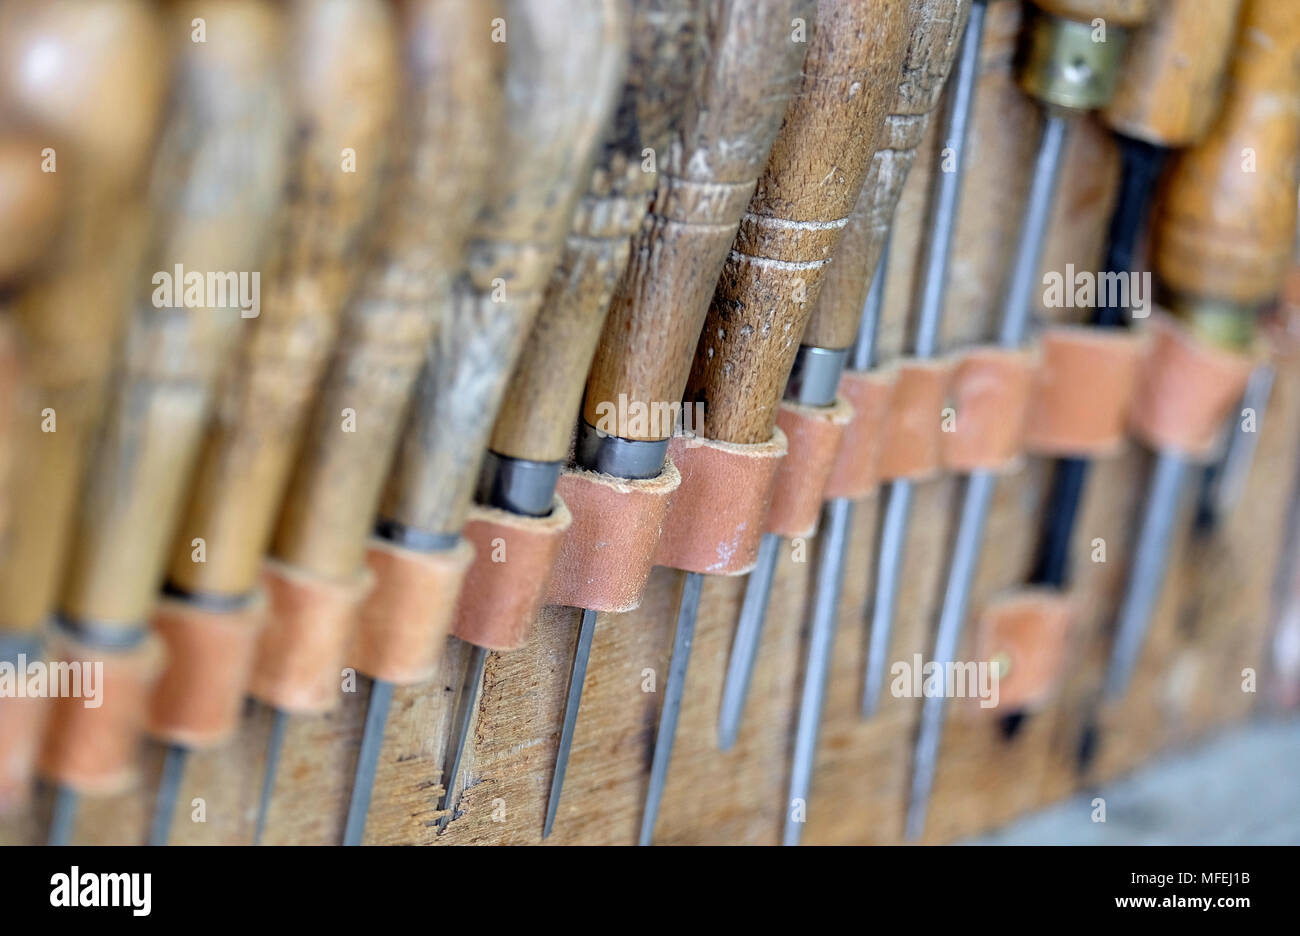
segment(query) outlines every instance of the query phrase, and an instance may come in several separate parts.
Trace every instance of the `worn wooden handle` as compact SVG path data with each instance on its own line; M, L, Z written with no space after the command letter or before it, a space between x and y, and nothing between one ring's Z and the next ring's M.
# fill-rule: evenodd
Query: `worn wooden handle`
M1089 22L1099 18L1105 20L1107 24L1123 27L1132 27L1140 25L1151 17L1154 0L1033 0L1034 4L1044 11L1053 15L1082 22Z
M394 172L386 187L371 263L346 311L287 492L271 551L276 558L326 579L348 583L361 571L366 542L428 342L449 316L454 279L462 267L467 238L484 201L501 126L504 59L509 44L492 41L494 8L473 0L425 0L403 6L404 76Z
M57 201L59 227L38 265L12 287L10 307L20 353L21 378L11 431L14 454L2 494L8 505L7 553L0 565L0 628L31 632L40 627L53 609L87 452L102 410L106 384L137 271L144 219L143 178L155 141L166 88L167 62L160 23L150 4L128 2L106 5L87 19L83 3L32 1L0 5L0 121L26 130L5 148L22 163L23 191L36 210L49 213ZM57 69L23 68L37 48ZM20 231L25 243L42 241L39 228Z
M770 439L779 400L827 265L859 195L897 87L896 77L909 40L909 3L861 4L847 0L818 0L816 29L805 61L801 86L786 112L784 122L725 265L702 332L687 387L687 400L704 402L704 435L730 443L757 443Z
M797 88L806 45L794 39L812 29L813 0L729 0L708 5L704 32L706 60L682 124L659 159L659 176L652 206L631 247L628 267L611 303L586 389L583 411L586 422L596 426L610 407L627 412L641 405L648 410L681 402L691 359L719 273L777 133L788 100ZM621 426L618 434L637 439L663 439L673 431L664 421L649 421L644 430L636 424Z
M290 92L294 132L280 226L270 267L264 277L261 313L243 338L240 360L224 382L195 476L189 507L176 536L169 576L171 584L186 592L238 597L254 590L307 410L336 335L341 311L360 271L379 200L401 75L395 23L383 0L297 0L290 9Z
M627 264L631 240L644 219L656 184L658 160L665 158L670 134L679 127L700 59L704 4L699 0L633 0L628 71L611 128L599 152L589 187L579 202L561 260L551 276L539 315L507 388L489 446L494 452L515 458L547 462L565 459L583 390L613 293Z
M1269 301L1277 294L1292 252L1296 227L1297 160L1300 153L1300 5L1284 0L1247 0L1229 71L1223 107L1204 142L1180 155L1171 171L1155 227L1156 269L1165 286L1186 298L1216 300L1249 307Z
M257 267L262 239L276 208L285 173L286 107L279 71L283 47L283 21L277 4L255 0L227 0L169 6L168 25L177 63L170 110L153 168L154 224L144 269L151 280L137 286L122 370L113 389L82 496L60 607L66 618L133 630L144 625L164 574L168 551L219 373L241 333L241 300L251 296L251 274ZM191 41L190 22L200 16L212 34L208 42ZM224 298L208 281L231 272L244 287L227 283ZM202 288L191 281L202 275Z
M912 8L909 28L910 41L898 80L896 96L885 122L881 143L872 160L861 192L832 261L825 273L821 292L805 329L802 344L814 347L838 349L852 345L872 277L875 273L903 186L910 171L958 49L969 6L969 0L927 0Z
M1116 94L1104 112L1106 121L1118 132L1159 146L1182 147L1199 140L1208 130L1221 102L1224 76L1236 34L1240 0L1216 0L1210 3L1189 3L1184 0L1166 0L1156 8L1154 17L1134 33L1126 49Z
M458 534L473 499L479 468L507 380L535 318L597 146L609 118L626 66L626 21L621 3L610 0L587 0L569 5L563 18L544 0L512 0L505 23L516 35L507 45L505 134L497 149L488 201L473 229L464 271L452 287L446 324L430 342L405 433L378 511L383 521L429 533Z

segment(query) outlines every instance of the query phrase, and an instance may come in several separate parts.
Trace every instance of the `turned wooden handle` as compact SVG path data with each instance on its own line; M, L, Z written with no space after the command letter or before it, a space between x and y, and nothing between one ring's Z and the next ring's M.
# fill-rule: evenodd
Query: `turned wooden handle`
M1134 33L1126 49L1116 94L1105 111L1105 120L1118 132L1159 146L1183 147L1200 139L1208 130L1221 102L1224 76L1235 39L1240 0L1217 0L1207 3L1165 0L1157 5L1153 18Z
M626 70L627 21L622 0L584 0L569 4L561 18L548 0L512 0L506 22L517 38L508 42L506 132L497 149L488 201L473 230L464 273L456 280L448 305L448 320L430 344L398 455L379 509L383 520L432 533L458 534L473 499L479 468L505 386L534 321L611 112Z
M380 0L297 0L290 7L289 91L294 131L280 224L263 284L262 310L244 337L239 361L224 381L193 483L189 507L175 538L169 580L183 591L237 597L254 590L312 395L335 338L343 305L358 277L379 201L401 74L396 28L388 5ZM195 561L195 539L203 540L203 561Z
M33 632L43 624L54 607L74 510L91 440L97 426L125 312L140 283L137 272L144 215L144 174L153 148L167 85L165 42L153 5L129 1L104 6L88 19L84 3L32 0L0 4L0 119L6 127L6 155L21 160L22 192L33 210L49 211L57 201L58 227L44 255L13 288L9 306L20 352L21 379L11 432L14 454L1 496L9 503L5 559L0 564L0 629ZM20 229L19 255L46 239L39 227ZM23 68L36 48L59 67L51 69Z
M279 560L335 582L351 582L362 568L365 546L426 348L436 330L448 319L454 279L461 269L470 229L483 206L502 123L504 58L510 45L492 41L492 15L501 11L475 0L428 0L403 6L404 76L394 172L386 187L370 265L345 311L339 337L310 418L270 551Z
M1032 0L1036 6L1046 12L1056 16L1083 22L1090 22L1098 18L1104 19L1108 25L1130 27L1139 26L1151 17L1154 0Z
M219 373L236 344L243 321L238 288L221 300L205 287L201 306L184 307L174 287L170 306L157 274L175 277L177 264L184 273L250 273L258 268L261 242L276 208L285 173L286 107L279 71L283 55L283 20L277 4L255 0L208 2L170 5L167 12L168 34L177 59L170 108L153 167L153 226L145 261L145 277L137 285L122 369L113 388L82 496L60 607L69 619L134 630L145 623L164 574L169 549ZM211 34L209 42L192 42L189 27L195 17L203 18Z
M1297 169L1300 152L1300 5L1286 0L1246 0L1229 72L1223 106L1205 141L1179 155L1169 175L1168 188L1160 206L1155 233L1155 267L1163 283L1180 296L1254 306L1271 300L1278 292L1293 249L1296 226Z
M706 59L682 124L659 157L659 177L651 208L631 246L628 266L611 302L586 389L582 415L595 426L606 406L617 407L622 396L628 406L660 407L680 402L707 307L739 223L767 159L789 99L797 88L806 44L793 40L800 22L806 36L812 29L813 0L730 0L708 4L704 32ZM642 434L637 426L626 427L629 438L662 439L672 433L672 426L654 423Z
M515 458L547 462L565 459L587 376L613 293L627 265L631 239L644 219L656 184L658 160L665 159L670 135L679 125L697 73L703 25L703 0L633 0L627 75L611 127L600 149L587 191L580 200L562 258L550 278L538 317L507 388L489 446L494 452Z
M829 267L825 272L820 295L808 321L801 344L815 347L839 349L849 347L855 339L866 295L877 266L905 182L958 49L969 6L969 0L928 0L911 8L909 27L910 41L897 82L897 93L885 122L881 143L871 162L863 188Z
M801 86L786 112L782 126L721 275L701 334L685 399L704 402L704 435L732 443L759 443L771 438L776 409L825 271L859 195L897 87L896 78L909 41L909 3L901 2L862 4L848 0L818 0L816 29L805 60Z

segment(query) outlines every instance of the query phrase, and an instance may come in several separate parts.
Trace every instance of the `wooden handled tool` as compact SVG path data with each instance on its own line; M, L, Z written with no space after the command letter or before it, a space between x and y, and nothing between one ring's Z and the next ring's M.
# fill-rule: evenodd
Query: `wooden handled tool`
M378 0L298 0L289 6L289 103L294 131L280 221L266 274L261 313L242 336L239 359L223 383L194 478L188 509L178 529L166 586L171 598L154 621L168 647L170 660L154 693L150 733L168 745L150 838L151 844L166 844L187 749L221 743L234 727L246 685L259 611L256 593L259 572L310 403L335 338L344 303L354 287L374 221L387 162L400 73L395 24L387 6Z
M887 235L897 202L960 43L968 5L956 0L929 0L912 8L908 31L911 38L906 58L895 82L897 88L879 148L873 158L862 191L845 228L832 263L825 272L822 290L808 321L785 397L805 405L828 408L834 401L840 374L846 362L863 371L870 367L877 315L865 315L867 290L884 255ZM779 534L764 533L757 564L749 576L732 647L719 718L719 748L726 751L736 741L764 624L781 541ZM824 623L834 627L839 589L837 585L827 593L831 613ZM860 323L866 344L850 363L849 348L858 336ZM843 557L839 552L826 554L827 571L842 565ZM832 505L832 511L845 513L833 522L850 522L848 510ZM819 680L820 670L808 669ZM833 530L828 537L839 539Z
M712 51L698 63L688 46L681 49L675 70L684 83L672 94L648 95L628 86L638 106L661 114L656 122L672 121L657 151L659 170L648 216L633 240L625 272L616 289L586 387L575 458L579 467L621 478L645 480L660 477L675 421L669 414L682 398L696 345L719 274L775 139L787 102L796 89L805 47L789 40L790 24L812 12L808 0L763 0L751 3L705 4L696 40ZM595 610L583 610L542 836L551 834L558 811L597 619ZM629 417L640 409L649 415L643 422ZM651 123L640 117L644 140Z
M59 638L99 653L145 654L150 612L165 572L168 551L219 375L257 299L252 280L264 231L276 206L284 175L285 105L278 74L283 26L278 10L270 3L230 0L220 3L176 4L167 13L177 66L170 114L159 143L151 191L154 221L144 262L150 285L135 284L136 304L126 338L125 358L113 388L83 491L59 605ZM77 716L78 700L56 706L42 766L61 786L51 838L62 841L69 832L76 789L93 787L76 769L88 731L106 731L108 714L100 722ZM209 42L191 41L189 23L199 15L214 32ZM123 734L139 732L138 719L121 724Z
M429 344L402 444L379 509L377 534L394 546L419 553L445 553L458 547L489 437L510 376L536 318L625 71L627 22L622 0L582 0L558 19L545 0L516 0L505 5L505 28L516 36L507 42L505 134L496 152L486 203L471 229L464 271L453 284L445 325ZM547 515L551 508L555 474L539 478L531 459L516 463L504 454L487 464L486 503L523 516ZM392 683L379 677L374 685L345 834L346 844L360 844ZM457 731L449 746L449 768L444 774L444 808L449 806L488 650L474 644L457 710Z
M264 832L289 711L315 712L333 707L357 604L367 587L364 558L367 540L427 346L450 319L449 307L472 227L484 203L501 125L503 59L508 45L492 40L492 12L474 0L409 0L398 9L402 72L392 168L386 177L368 265L345 309L336 342L310 414L274 533L264 578L269 600L269 618L252 678L251 693L275 709L255 836L259 843Z
M897 73L909 40L908 3L865 4L840 0L822 0L817 4L816 25L805 60L801 85L789 107L716 288L688 381L685 400L704 402L705 422L702 434L712 440L734 444L766 443L773 435L777 407L828 264L862 188L893 99ZM686 573L668 682L658 730L640 842L650 844L667 774L702 584L700 572Z
M1203 142L1179 155L1173 164L1153 232L1155 270L1168 295L1168 306L1206 347L1232 351L1246 351L1253 340L1255 314L1279 293L1294 241L1296 224L1294 200L1300 162L1300 7L1277 0L1245 0L1221 113ZM1141 652L1148 623L1162 591L1191 453L1168 443L1158 453L1125 594L1120 606L1104 696L1113 701L1125 694ZM1185 395L1215 392L1209 386L1188 388Z

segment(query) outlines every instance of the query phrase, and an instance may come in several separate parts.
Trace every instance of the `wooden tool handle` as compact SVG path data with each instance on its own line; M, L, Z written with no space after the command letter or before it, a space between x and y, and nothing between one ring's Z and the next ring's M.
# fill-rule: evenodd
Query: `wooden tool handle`
M144 267L152 282L137 291L122 370L113 389L82 497L60 608L69 619L132 630L144 625L164 573L167 555L219 371L235 344L242 320L239 287L219 297L209 274L241 273L251 296L251 277L284 180L286 115L278 69L282 58L282 19L276 4L251 0L212 1L169 6L167 23L177 62L171 106L154 165L153 208L155 223ZM207 42L192 42L190 24L197 16L210 32Z
M969 6L968 0L928 0L911 8L910 41L897 84L897 92L885 124L881 144L873 158L863 187L830 266L825 273L821 293L808 321L802 341L807 346L839 349L849 347L854 341L867 292L876 269L905 182L958 49Z
M45 254L23 280L12 284L11 308L23 373L12 427L14 456L2 495L10 507L6 557L0 564L0 628L31 632L42 626L53 607L88 447L103 408L105 384L119 344L118 336L136 276L143 231L143 178L154 144L166 88L167 60L161 28L151 4L125 2L103 5L89 18L84 3L32 0L0 4L0 121L19 132L8 145L21 149L23 192L41 212L58 203L58 228ZM24 243L40 245L40 227L20 231ZM26 68L38 51L57 68Z
M490 443L492 451L515 458L546 462L563 460L568 453L573 424L612 295L627 265L631 239L643 222L656 181L658 161L666 156L670 132L678 128L697 73L703 24L701 0L633 0L628 72L610 131L600 149L589 187L579 202L561 261L551 276L539 315L508 386Z
M1037 7L1053 15L1082 22L1090 22L1099 18L1105 20L1107 24L1123 27L1132 27L1140 25L1149 19L1152 13L1153 0L1032 0Z
M1105 111L1105 120L1119 133L1160 146L1183 147L1200 139L1208 130L1220 104L1224 76L1236 34L1240 0L1216 0L1210 3L1189 3L1184 0L1168 0L1158 6L1152 19L1134 33L1126 50L1116 94Z
M650 211L631 247L629 264L612 301L584 395L583 416L592 426L598 424L603 405L618 407L621 396L627 409L679 403L682 397L693 353L719 273L774 140L790 96L795 92L807 44L794 39L812 29L813 0L729 0L708 4L704 33L706 61L682 125L659 158L659 178ZM643 433L636 425L625 427L628 438L661 439L672 433L672 426L650 424Z
M296 0L290 8L290 91L294 134L281 220L270 268L265 275L261 313L244 337L239 361L224 383L194 479L189 508L176 536L169 577L183 591L237 597L253 591L311 398L337 332L340 313L359 273L379 201L401 74L395 25L387 4L379 0ZM197 562L195 540L201 540L205 552Z
M1170 172L1167 191L1160 207L1155 233L1155 267L1165 286L1182 297L1223 302L1249 308L1271 300L1278 293L1295 240L1298 155L1300 151L1300 5L1284 0L1246 0L1231 65L1222 110L1204 141L1179 156Z
M448 320L453 281L462 265L467 237L484 200L501 125L504 59L510 45L492 40L495 7L473 0L420 0L403 6L404 76L394 173L387 185L371 263L345 313L338 340L310 418L273 541L272 555L300 569L337 582L351 582L362 567L365 546L426 347L437 328Z
M609 120L626 69L627 21L623 4L617 0L584 0L569 4L561 18L547 0L511 0L507 25L518 37L508 44L506 133L499 147L488 203L475 226L463 276L458 277L450 299L448 320L429 347L408 425L380 509L381 517L424 532L458 534L473 499L479 468L505 386L534 321L598 145Z
M896 78L909 41L909 3L861 4L847 0L818 0L816 30L805 61L801 87L785 114L784 122L725 265L703 328L685 398L704 402L705 436L734 443L759 443L771 438L777 405L830 258L859 195L897 87Z

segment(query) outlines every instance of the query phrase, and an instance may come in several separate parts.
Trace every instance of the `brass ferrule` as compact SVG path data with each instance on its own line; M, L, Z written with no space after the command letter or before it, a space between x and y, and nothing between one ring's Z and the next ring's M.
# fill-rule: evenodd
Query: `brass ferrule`
M1022 89L1045 105L1069 111L1086 111L1100 109L1110 101L1116 86L1122 54L1127 40L1127 31L1109 24L1093 25L1038 12L1034 14L1024 38L1018 80Z

